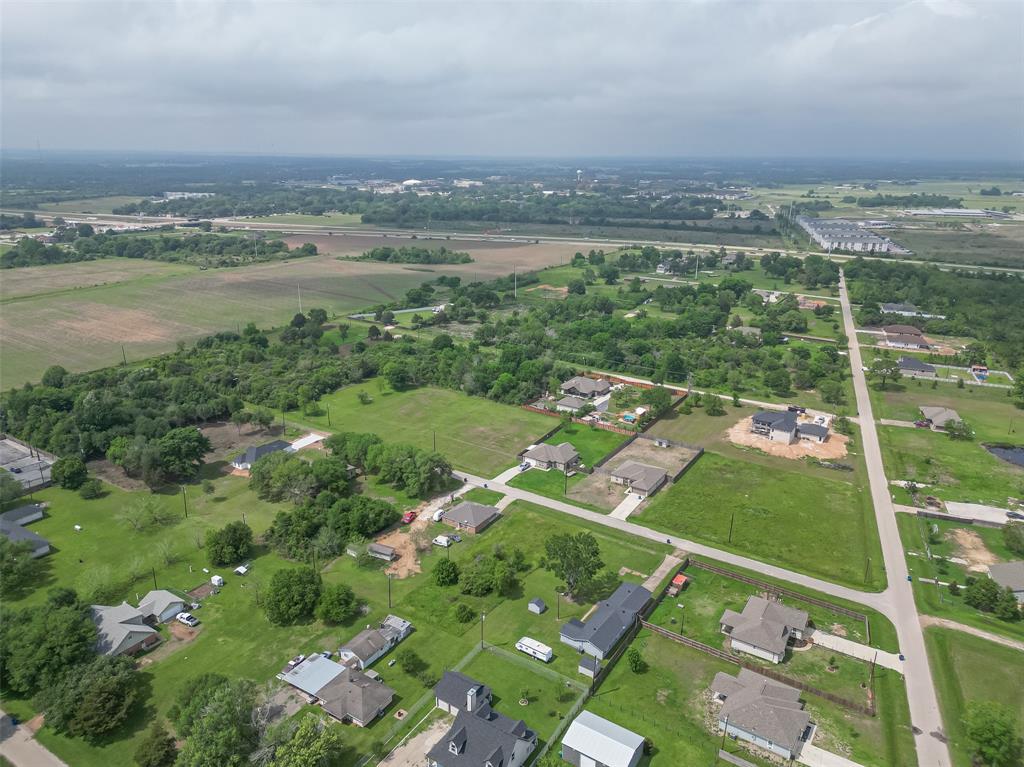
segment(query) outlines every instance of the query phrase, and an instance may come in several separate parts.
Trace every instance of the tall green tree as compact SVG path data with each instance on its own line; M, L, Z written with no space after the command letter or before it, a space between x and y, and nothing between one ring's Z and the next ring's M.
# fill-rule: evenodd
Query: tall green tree
M344 743L340 729L336 726L324 723L320 718L313 716L305 716L287 739L276 747L273 757L269 763L270 767L330 767L338 763L344 751Z
M310 567L277 570L272 577L263 600L268 619L276 625L288 625L312 616L321 595L322 581L320 574Z
M174 737L158 722L154 721L148 730L145 737L139 744L135 752L134 756L137 767L173 767L177 757L177 750Z
M134 663L128 657L98 656L90 663L65 674L57 684L46 688L38 698L39 707L45 712L47 725L60 733L93 741L102 736L117 730L129 716L137 696Z
M87 467L82 459L76 455L58 458L51 467L51 477L60 487L73 490L81 487L88 477Z
M255 689L253 683L243 680L234 680L213 689L209 696L200 716L193 721L191 731L179 753L176 763L177 767L243 767L249 764L249 756L258 746L258 735L252 721L252 712L256 702Z
M210 563L216 566L235 564L249 557L253 543L253 531L245 522L235 520L219 530L208 530L206 537L206 548Z
M965 731L974 753L981 763L990 767L1013 767L1019 765L1023 747L1021 737L1017 729L1015 712L1008 707L989 701L970 701L967 706L964 718Z
M13 598L34 585L42 564L32 556L33 547L28 541L13 542L5 536L0 536L0 600Z
M604 567L598 542L593 533L581 532L576 534L566 533L551 536L545 542L545 556L543 566L565 582L568 594L576 594L579 588L593 579L596 574Z

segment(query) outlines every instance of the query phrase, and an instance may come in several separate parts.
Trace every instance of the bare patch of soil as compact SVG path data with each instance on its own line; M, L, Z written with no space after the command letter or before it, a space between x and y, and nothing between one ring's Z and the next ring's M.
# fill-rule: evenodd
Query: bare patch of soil
M422 571L419 559L419 552L429 550L431 545L429 535L426 530L431 521L430 517L425 511L428 503L423 503L414 510L420 515L410 524L399 527L376 539L376 542L394 548L398 558L387 567L386 572L397 578L405 578Z
M642 578L646 578L648 575L624 566L619 568L618 574L621 576L629 574Z
M825 460L833 460L846 457L848 453L847 447L849 440L847 436L832 432L824 443L801 440L793 444L786 444L772 441L766 437L751 432L752 417L745 417L727 431L728 440L734 445L755 448L769 455L795 460L810 457Z
M842 637L846 637L848 634L846 627L841 624L837 623L833 623L829 628L830 633L836 636Z
M144 310L85 303L81 303L71 316L55 319L52 328L73 338L77 336L109 343L145 343L173 341L177 338L194 334L196 329L189 326L168 321L153 313Z
M147 487L142 480L132 478L126 475L124 470L105 459L96 459L86 463L90 474L121 489L131 492L142 490Z
M378 764L382 767L420 767L424 762L424 756L445 734L451 723L451 717L445 716L432 724L426 729L398 746Z
M961 528L950 531L949 536L957 545L957 555L968 563L968 572L987 572L989 566L998 562L998 558L987 548L984 542L978 534L970 530Z
M561 297L565 297L568 296L568 287L558 287L548 284L540 284L526 289L526 292L541 291L554 294Z
M207 458L207 463L234 458L237 454L255 445L263 444L271 440L279 438L282 432L281 424L276 424L265 430L253 425L244 425L240 428L228 422L217 422L201 426L200 430L210 441L213 449Z

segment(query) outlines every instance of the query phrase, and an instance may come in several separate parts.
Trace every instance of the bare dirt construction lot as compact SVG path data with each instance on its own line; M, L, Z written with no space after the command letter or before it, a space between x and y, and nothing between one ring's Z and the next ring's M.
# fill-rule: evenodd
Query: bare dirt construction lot
M641 437L636 439L615 456L608 464L586 478L569 490L568 497L600 508L612 510L625 498L625 489L623 485L613 483L604 469L612 469L617 468L627 461L634 461L665 469L670 478L674 476L697 455L697 451L683 446L660 447L652 440Z
M258 445L280 438L282 431L280 424L276 424L265 430L249 425L242 426L241 429L230 423L224 422L203 425L200 430L210 441L213 449L206 459L207 464L219 461L231 461L237 454L246 450L251 446Z
M431 724L429 727L398 746L378 764L390 767L421 767L426 763L424 755L441 739L449 727L452 720L450 716L444 716Z
M398 557L387 567L386 572L397 578L404 578L422 571L419 559L419 550L423 547L429 548L431 544L426 529L431 521L430 516L424 512L428 503L423 503L415 509L419 515L411 524L401 526L377 538L375 542L394 548Z
M978 534L973 531L965 529L954 529L948 534L957 546L956 555L968 562L968 572L987 572L989 566L998 562L998 558L987 548L983 540Z
M831 432L825 443L820 443L801 440L793 444L786 444L772 441L767 438L751 433L752 418L748 417L741 420L727 431L728 440L734 445L755 448L769 455L795 460L810 457L826 460L840 459L847 455L848 436Z

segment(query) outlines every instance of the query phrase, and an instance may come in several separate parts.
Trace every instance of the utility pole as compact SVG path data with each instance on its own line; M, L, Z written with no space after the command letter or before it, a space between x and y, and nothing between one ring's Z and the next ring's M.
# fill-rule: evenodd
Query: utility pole
M481 642L481 650L484 646L484 623L486 614L482 612L480 620Z
M301 315L302 311L301 288L301 286L297 285L298 300L299 312Z
M123 360L123 363L126 367L127 363L127 360L124 346L122 343L121 348Z
M183 503L184 509L184 514L186 520L188 518L187 507L187 500L186 489L184 485L181 486L182 492Z
M734 524L735 512L731 512L730 525L728 537L728 543L731 544Z
M517 268L515 264L513 265L514 275L514 299L517 300Z
M155 572L155 568L152 568L151 570L153 581L153 586L154 590L157 590L157 582Z
M326 404L326 410L328 423L329 427L333 424L331 424L330 405Z
M555 589L556 599L556 620L560 620L560 594L557 586Z
M389 609L392 608L392 603L391 580L391 574L387 573L388 597L388 605Z

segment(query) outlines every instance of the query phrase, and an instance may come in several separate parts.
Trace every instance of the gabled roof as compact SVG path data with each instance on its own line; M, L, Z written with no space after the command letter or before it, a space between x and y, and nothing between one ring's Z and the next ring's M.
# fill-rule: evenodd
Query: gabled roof
M310 695L316 695L320 690L344 671L345 667L338 663L319 654L314 654L304 660L282 674L280 678L287 683Z
M949 422L962 420L957 411L949 408L938 406L920 406L919 410L925 418L929 420L936 426L943 427Z
M898 365L901 370L916 372L935 373L935 367L918 359L919 358L908 356L901 356L898 360Z
M23 526L39 518L44 512L45 506L41 504L29 504L0 514L0 533L14 543L28 542L34 550L50 545L48 540Z
M828 428L820 424L806 423L802 423L797 426L797 433L811 435L824 438L828 436Z
M143 623L143 616L139 609L125 602L115 606L91 605L92 619L97 626L97 652L101 654L109 654L119 649L122 643L133 633L144 635L159 633L155 629Z
M888 343L899 343L910 346L926 347L930 346L921 335L901 334L890 334L885 337Z
M801 737L811 720L799 699L799 690L771 680L747 669L741 669L736 678L720 671L713 679L711 689L717 694L726 696L719 713L719 721L728 720L729 724L747 732L764 738L793 752L800 752Z
M764 650L778 654L784 654L792 630L807 631L808 612L785 606L756 596L750 596L741 614L726 609L719 622L732 628L731 635L734 639Z
M486 523L500 514L496 507L485 505L470 501L464 501L443 513L443 518L452 522L470 527L476 527Z
M918 327L902 324L894 324L892 325L887 325L882 328L883 332L890 335L894 334L903 335L912 335L921 336L922 332Z
M378 629L364 629L339 649L351 653L364 663L368 662L372 657L388 646L388 641Z
M184 600L176 595L166 590L154 590L147 593L142 599L139 604L139 611L146 617L154 616L158 617L164 613L169 607L175 604L184 605Z
M562 383L561 386L562 391L574 390L585 396L593 396L597 394L603 394L609 391L611 387L608 381L601 379L593 379L583 376L575 376Z
M908 303L882 303L880 308L882 312L891 313L906 312L911 313L915 313L919 310L915 305Z
M791 432L796 429L798 420L797 413L789 411L762 410L754 414L752 418L754 422L764 424L769 426L774 430L776 429L784 431Z
M518 742L524 740L535 743L536 735L526 727L525 722L512 719L491 709L490 705L485 703L472 712L459 711L450 729L427 754L428 758L445 767L482 767L489 761L496 767L507 765L507 759L511 757ZM453 753L450 746L453 742L458 753Z
M557 445L553 445L545 443L534 446L525 452L524 457L541 462L569 463L575 460L580 456L578 452L569 442L564 442Z
M491 699L491 691L489 687L462 673L455 671L445 671L440 681L434 687L435 697L448 704L454 704L461 708L466 707L467 693L471 690L477 690L476 699L480 702Z
M370 542L367 546L367 552L375 553L390 557L393 557L395 553L395 549L393 547L382 544Z
M316 696L322 703L323 709L338 719L350 718L366 724L391 703L396 693L393 689L357 670L344 667L342 672L320 689Z
M1024 591L1024 561L1012 561L1010 562L994 564L989 566L989 573L992 578L999 586L1004 588L1009 587L1013 592Z
M559 634L570 640L580 642L588 642L600 650L604 654L609 653L623 633L633 624L637 615L650 600L652 594L644 587L630 583L622 583L609 599L599 603L586 622L573 619L563 625Z
M268 454L289 448L291 446L289 442L282 440L276 440L262 445L249 447L246 451L235 457L232 462L234 464L253 464L260 458Z
M629 481L631 487L641 491L647 491L655 489L667 479L667 472L661 468L631 460L628 460L612 471L612 475Z
M568 728L562 740L563 745L594 759L608 767L629 767L637 751L643 747L644 737L588 711L582 711Z
M577 410L583 407L587 402L579 397L568 395L559 400L556 404L561 407Z

